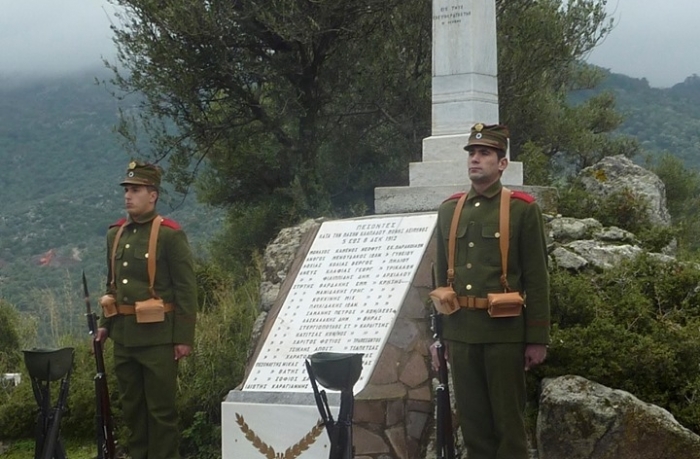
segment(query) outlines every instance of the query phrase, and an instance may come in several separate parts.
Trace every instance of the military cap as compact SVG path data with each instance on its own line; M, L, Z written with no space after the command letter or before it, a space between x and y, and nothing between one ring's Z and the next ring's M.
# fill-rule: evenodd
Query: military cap
M465 150L469 151L472 147L477 145L489 147L505 152L507 152L509 132L506 126L497 124L489 125L485 125L482 123L477 123L471 128L471 132L467 144L464 148Z
M127 184L153 186L159 189L161 180L161 169L157 166L152 164L135 161L131 161L128 166L125 179L119 184L122 186Z

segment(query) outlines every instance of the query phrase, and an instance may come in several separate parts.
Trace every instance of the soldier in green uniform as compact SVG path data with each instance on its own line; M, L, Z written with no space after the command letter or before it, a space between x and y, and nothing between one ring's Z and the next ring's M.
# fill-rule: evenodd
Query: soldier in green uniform
M155 209L160 190L161 172L157 166L132 161L128 167L126 177L122 182L127 216L111 226L107 234L108 292L100 301L103 311L96 339L104 341L109 337L114 341L114 362L124 420L130 431L128 446L131 459L179 459L179 435L176 405L177 362L191 353L194 339L197 304L196 285L191 251L185 234L176 222L159 217ZM152 225L161 222L154 235L156 244L153 254L149 247ZM150 274L148 260L155 256L155 272ZM151 305L150 309L139 309L143 304Z
M528 459L528 452L523 413L526 399L525 384L525 371L543 362L546 356L550 325L549 292L546 245L541 212L533 197L523 192L513 192L510 202L510 225L507 278L510 288L525 295L526 306L518 317L491 317L487 311L487 294L504 292L500 280L502 269L499 245L499 210L502 187L500 178L508 163L506 152L509 134L505 126L478 124L473 127L465 149L468 153L468 173L471 184L459 221L456 240L454 289L460 298L461 307L454 314L442 316L443 332L454 385L454 395L469 459ZM458 193L441 204L438 211L436 268L439 285L445 286L448 260L448 241L453 212L462 193ZM439 366L433 347L433 367Z

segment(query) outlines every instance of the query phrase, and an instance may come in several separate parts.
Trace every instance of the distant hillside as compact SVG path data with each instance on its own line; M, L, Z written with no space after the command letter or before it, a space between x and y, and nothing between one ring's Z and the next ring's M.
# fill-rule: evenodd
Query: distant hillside
M82 74L69 77L0 88L0 235L0 296L14 304L21 310L37 312L39 317L45 316L45 290L56 292L65 303L75 300L75 308L83 308L77 283L81 270L86 269L94 294L101 292L105 274L104 235L109 224L123 215L122 190L118 185L130 159L120 146L118 136L111 131L118 118L118 104L105 88L95 84L95 74ZM164 195L159 205L160 212L178 220L185 229L198 253L203 254L201 247L218 228L221 214L196 203L190 198L173 212L168 201L179 203L180 196Z
M606 90L613 91L616 97L618 110L627 118L618 131L625 134L637 137L644 149L654 156L666 151L682 159L687 167L700 171L700 77L696 75L690 76L683 82L666 89L651 88L646 79L638 79L619 74L607 72L607 78L595 92Z

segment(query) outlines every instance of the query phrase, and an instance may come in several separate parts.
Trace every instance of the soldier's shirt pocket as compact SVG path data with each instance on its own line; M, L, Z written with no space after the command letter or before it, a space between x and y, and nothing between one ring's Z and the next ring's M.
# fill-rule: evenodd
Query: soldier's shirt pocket
M141 260L146 260L151 256L148 252L148 245L139 245L134 245L134 258ZM161 250L160 251L157 247L156 252L156 259L159 259Z
M134 248L133 257L138 260L147 260L149 255L148 254L148 245L146 244L136 244L138 245L134 245Z
M456 236L456 243L455 266L466 263L467 253L467 245L466 236L469 224L460 224L457 229ZM441 229L442 235L444 239L444 246L447 252L449 249L449 236L451 224L451 219L450 221L444 222Z
M481 234L482 238L490 240L491 239L496 239L496 240L500 239L501 234L500 233L500 228L498 224L488 224L482 225ZM513 237L512 226L509 230L509 239Z

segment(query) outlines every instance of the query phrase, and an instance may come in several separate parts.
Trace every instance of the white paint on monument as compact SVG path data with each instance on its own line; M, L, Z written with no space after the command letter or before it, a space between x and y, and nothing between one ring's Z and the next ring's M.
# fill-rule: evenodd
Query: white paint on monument
M243 391L286 392L308 392L312 390L304 365L304 359L315 352L324 351L364 354L362 375L354 388L355 394L363 389L374 368L432 235L437 218L435 213L365 218L323 222L243 387Z

